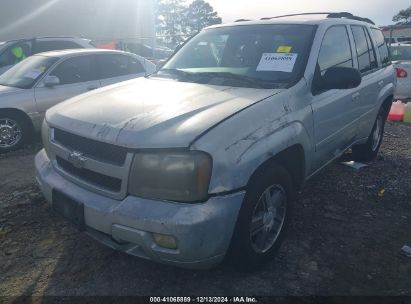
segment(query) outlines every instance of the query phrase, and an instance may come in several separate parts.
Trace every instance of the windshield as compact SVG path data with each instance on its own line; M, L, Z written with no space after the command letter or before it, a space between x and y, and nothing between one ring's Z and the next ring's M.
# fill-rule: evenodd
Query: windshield
M174 78L181 81L234 86L269 88L285 87L299 80L303 74L310 48L315 27L310 25L251 25L246 26L224 27L205 30L192 39L153 76Z
M44 74L59 58L48 57L37 55L28 58L24 60L10 69L0 76L0 85L19 88L24 89L28 89L33 87L37 80L41 78Z
M411 45L409 46L392 46L391 49L391 56L393 61L406 60L411 60Z

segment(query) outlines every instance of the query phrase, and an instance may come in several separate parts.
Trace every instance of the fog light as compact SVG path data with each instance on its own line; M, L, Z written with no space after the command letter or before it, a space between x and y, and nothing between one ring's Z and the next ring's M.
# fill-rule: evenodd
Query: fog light
M160 234L153 233L153 237L156 244L162 247L170 249L177 249L177 243L176 239L172 236Z

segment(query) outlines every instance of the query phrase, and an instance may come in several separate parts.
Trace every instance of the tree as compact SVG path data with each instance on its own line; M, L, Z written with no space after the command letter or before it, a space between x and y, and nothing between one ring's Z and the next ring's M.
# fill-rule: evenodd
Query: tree
M222 19L218 15L218 13L214 11L213 7L208 3L203 0L194 0L187 9L186 18L187 16L187 32L191 35L196 33L200 31L204 28L208 26L222 23Z
M393 17L393 21L396 22L398 23L396 24L411 24L411 6L406 9L402 10L396 15Z
M158 5L157 18L157 34L163 37L162 41L176 45L183 41L184 37L181 36L185 34L184 28L186 9L183 0L161 0Z

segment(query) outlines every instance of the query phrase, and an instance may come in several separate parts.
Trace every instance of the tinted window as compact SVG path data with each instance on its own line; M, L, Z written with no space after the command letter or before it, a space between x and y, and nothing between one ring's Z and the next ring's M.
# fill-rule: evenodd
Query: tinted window
M376 45L382 61L383 65L389 64L390 63L389 52L388 48L386 44L386 41L383 34L380 30L376 29L371 29L372 34L376 42Z
M122 76L142 73L145 72L144 68L140 62L136 59L129 56L122 55L118 54L101 54L97 56L98 60L98 66L100 73L100 79L104 79Z
M370 34L366 28L363 28L366 34L367 43L368 47L369 55L370 55L371 69L374 69L378 67L378 65L375 52L374 46L371 40Z
M13 65L18 63L26 58L31 55L31 42L26 41L24 42L18 42L13 44L2 52L0 55L0 67L3 67Z
M60 80L60 84L71 84L85 82L95 80L97 79L94 62L94 56L90 55L85 56L80 56L72 58L66 60L60 64L54 69L50 75L57 76Z
M372 45L370 45L370 40L363 27L359 26L351 26L355 42L357 54L358 59L359 69L361 73L365 73L371 70L376 67L375 57L373 51Z
M334 26L327 31L324 37L321 47L318 60L318 66L322 76L330 67L353 67L353 61L348 33L345 26Z
M80 48L84 48L82 47L76 43L69 41L37 41L36 44L35 48L35 52L38 53L56 50L73 49Z

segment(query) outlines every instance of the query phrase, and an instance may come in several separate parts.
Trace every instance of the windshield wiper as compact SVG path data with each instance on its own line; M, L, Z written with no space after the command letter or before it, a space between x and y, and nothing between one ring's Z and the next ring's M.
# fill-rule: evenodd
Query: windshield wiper
M188 72L177 69L161 69L156 73L151 76L165 77L161 74L165 74L173 76L177 78L178 79L188 80L192 80L197 78L195 73Z
M276 84L268 80L242 75L237 74L228 72L199 72L201 73L196 73L196 75L204 77L217 78L230 79L245 82L254 86L254 87L261 88L272 88L272 86Z

